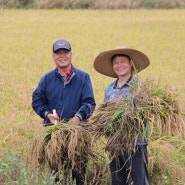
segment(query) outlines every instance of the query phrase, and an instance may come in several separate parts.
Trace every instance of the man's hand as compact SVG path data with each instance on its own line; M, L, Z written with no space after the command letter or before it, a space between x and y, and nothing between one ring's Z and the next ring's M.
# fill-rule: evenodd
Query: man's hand
M70 120L70 123L75 124L79 124L81 120L80 119L80 118L76 116L74 117Z
M59 118L57 114L55 113L51 114L53 113L49 113L48 112L47 117L50 121L52 124L57 124L58 121L59 123Z

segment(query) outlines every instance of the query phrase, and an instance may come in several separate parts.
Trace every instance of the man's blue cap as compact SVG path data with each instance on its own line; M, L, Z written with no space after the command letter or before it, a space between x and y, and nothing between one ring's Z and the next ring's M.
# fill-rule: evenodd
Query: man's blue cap
M60 40L56 41L53 45L53 52L54 54L57 50L61 49L65 49L71 51L71 46L69 42L65 40Z

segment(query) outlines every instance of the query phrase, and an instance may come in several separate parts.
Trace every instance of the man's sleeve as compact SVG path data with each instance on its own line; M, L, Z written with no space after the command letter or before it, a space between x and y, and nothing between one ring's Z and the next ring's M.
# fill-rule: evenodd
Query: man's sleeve
M47 100L45 95L45 91L44 78L41 78L41 79L38 86L35 90L32 95L32 107L35 112L42 118L45 119L47 114L49 113L49 112L47 104Z
M85 79L82 91L82 101L81 106L79 110L76 114L76 116L78 116L81 120L85 120L89 118L93 112L95 108L96 104L95 102L93 90L91 81L89 76L88 73Z

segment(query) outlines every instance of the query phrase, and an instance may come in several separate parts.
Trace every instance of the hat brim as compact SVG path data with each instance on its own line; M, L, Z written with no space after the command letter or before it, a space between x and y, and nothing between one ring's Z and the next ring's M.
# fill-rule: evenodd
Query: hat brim
M136 69L136 71L133 71L137 73L139 72L146 68L150 63L149 59L145 54L140 51L134 49L126 48L118 48L120 49L108 50L110 51L105 51L99 54L95 59L94 63L94 67L96 71L102 74L111 77L116 78L118 77L116 73L113 70L113 68L111 60L112 56L118 54L124 54L130 56L131 60L132 60L134 65L134 69Z
M55 50L53 48L53 53L55 53L59 50L63 49L66 50L71 51L71 48L65 47L56 47Z

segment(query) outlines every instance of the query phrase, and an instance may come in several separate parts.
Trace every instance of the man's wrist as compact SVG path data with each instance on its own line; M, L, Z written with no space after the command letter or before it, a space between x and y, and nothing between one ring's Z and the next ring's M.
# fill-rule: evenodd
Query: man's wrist
M47 118L47 115L52 112L46 111L44 114L45 118Z
M77 114L74 115L80 119L81 122L82 120L82 116L81 115L77 113Z

